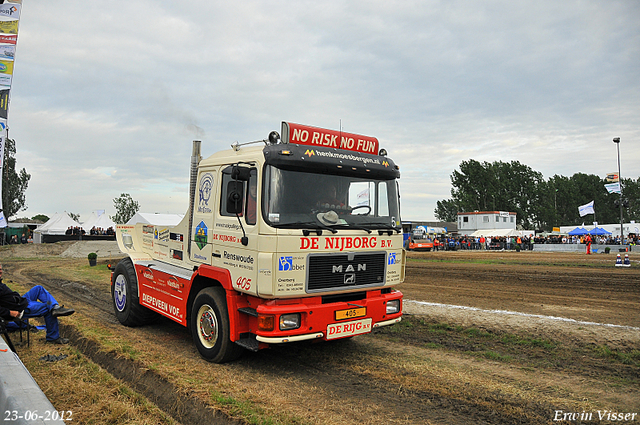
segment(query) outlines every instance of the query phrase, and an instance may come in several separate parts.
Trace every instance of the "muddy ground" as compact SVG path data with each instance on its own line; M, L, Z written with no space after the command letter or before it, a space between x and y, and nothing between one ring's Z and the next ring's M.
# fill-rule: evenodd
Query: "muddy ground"
M216 365L204 362L197 354L188 331L168 320L159 319L155 324L140 328L120 327L112 313L108 277L102 283L80 278L60 278L56 268L84 267L82 260L72 258L86 256L77 245L57 244L49 246L10 247L0 250L6 278L26 285L42 284L79 311L63 330L88 357L142 393L180 423L190 423L451 424L532 424L563 423L554 419L572 418L564 423L608 423L612 413L640 413L640 255L631 252L632 268L614 268L615 255L558 254L530 252L449 252L409 253L405 283L399 287L405 295L405 319L400 324L347 340L318 344L292 344L248 354L232 364ZM101 338L88 338L83 326L99 326L108 341L112 337L131 346L137 356L128 358L101 345ZM238 402L250 404L250 414L237 409Z

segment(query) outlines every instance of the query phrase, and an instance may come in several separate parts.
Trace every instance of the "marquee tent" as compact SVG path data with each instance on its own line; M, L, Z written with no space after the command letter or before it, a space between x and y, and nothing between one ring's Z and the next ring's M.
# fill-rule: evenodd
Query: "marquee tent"
M80 224L74 220L65 212L63 213L56 213L45 223L34 231L34 242L38 243L42 242L42 235L65 235L66 230L70 227L80 227Z
M600 227L596 227L588 232L589 234L594 235L611 235L612 233Z
M576 228L568 232L568 235L574 236L575 235L584 235L590 232L587 229L579 227Z
M95 212L92 212L90 218L82 224L82 227L88 235L93 227L105 229L105 230L112 226L115 231L116 224L111 220L107 214L103 213L99 215Z

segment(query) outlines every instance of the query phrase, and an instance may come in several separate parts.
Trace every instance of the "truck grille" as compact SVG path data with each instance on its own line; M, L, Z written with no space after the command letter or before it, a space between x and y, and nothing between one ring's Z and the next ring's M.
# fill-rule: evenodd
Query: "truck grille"
M313 292L355 288L365 286L381 286L385 284L386 268L386 252L381 252L356 254L352 253L342 254L312 254L308 256L307 292Z

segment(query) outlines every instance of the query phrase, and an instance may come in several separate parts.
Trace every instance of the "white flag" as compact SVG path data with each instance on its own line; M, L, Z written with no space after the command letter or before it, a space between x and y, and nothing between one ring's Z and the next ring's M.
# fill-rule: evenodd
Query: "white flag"
M595 214L594 207L594 200L589 203L581 206L579 206L579 213L581 217L586 215L589 214Z
M621 193L620 183L618 181L617 183L605 184L605 188L607 189L608 193Z

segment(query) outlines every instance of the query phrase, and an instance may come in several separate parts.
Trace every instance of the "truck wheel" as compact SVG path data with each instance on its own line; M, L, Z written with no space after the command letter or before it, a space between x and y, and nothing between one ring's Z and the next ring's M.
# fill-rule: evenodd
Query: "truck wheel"
M122 325L133 327L143 325L147 323L154 317L155 313L147 308L140 305L138 296L137 279L134 266L130 258L125 258L119 262L115 269L113 276L112 291L112 298L116 317Z
M222 287L208 287L201 290L196 297L192 308L190 324L193 340L200 354L208 361L216 363L223 363L237 359L242 354L243 349L230 340L230 326L225 291Z

